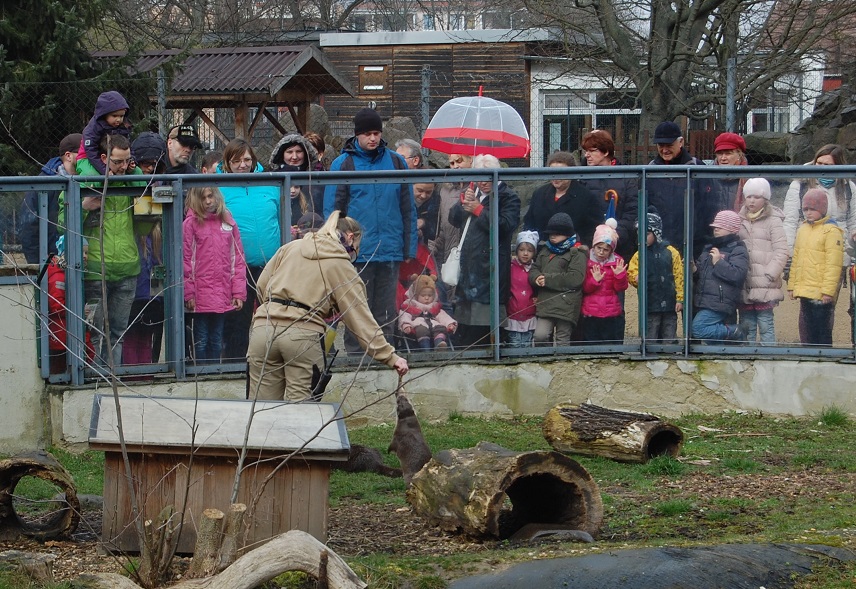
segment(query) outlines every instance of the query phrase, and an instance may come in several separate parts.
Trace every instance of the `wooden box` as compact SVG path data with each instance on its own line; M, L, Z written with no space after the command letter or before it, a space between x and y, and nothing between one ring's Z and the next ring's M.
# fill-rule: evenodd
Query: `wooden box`
M256 401L201 399L120 396L122 429L129 456L129 462L143 521L155 518L165 506L172 505L185 516L178 544L178 553L193 553L201 511L212 507L228 512L240 454L246 437L247 454L236 501L248 505L246 547L252 547L291 529L305 530L322 542L326 542L330 461L345 461L350 447L338 404ZM113 395L95 395L89 439L91 449L105 451L104 506L101 543L109 550L139 552L139 547L120 444L117 414ZM250 506L259 492L260 496L254 509ZM247 422L252 415L252 426L247 433Z

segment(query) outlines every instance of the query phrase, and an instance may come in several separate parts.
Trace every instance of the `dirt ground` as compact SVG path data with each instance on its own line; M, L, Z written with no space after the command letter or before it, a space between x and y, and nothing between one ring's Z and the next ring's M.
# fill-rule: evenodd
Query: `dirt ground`
M427 525L412 513L411 508L391 505L373 505L344 501L340 506L330 509L328 545L338 554L346 558L375 553L399 556L443 556L507 548L509 544L496 541L476 541L444 532ZM786 506L797 497L810 497L823 501L856 488L856 473L829 473L808 471L776 475L752 474L730 477L713 476L701 471L682 477L678 481L666 480L654 486L649 494L642 494L617 486L604 486L601 491L613 497L618 509L624 513L666 500L704 498L706 502L717 498L778 499ZM13 550L55 554L54 573L57 580L72 579L82 574L100 572L117 572L123 564L122 559L99 554L97 532L100 528L101 511L89 510L84 513L84 521L71 540L49 541L42 544L29 540L0 543L0 551ZM644 530L613 523L607 512L600 536L600 541L624 543L648 539ZM687 522L687 528L675 530L675 542L694 540L716 543L719 530L699 522ZM856 528L844 533L848 547L856 547ZM175 567L176 575L186 569L188 559L177 559ZM760 531L747 528L736 532L752 535ZM573 545L578 553L588 546ZM603 542L596 542L590 549L601 547Z

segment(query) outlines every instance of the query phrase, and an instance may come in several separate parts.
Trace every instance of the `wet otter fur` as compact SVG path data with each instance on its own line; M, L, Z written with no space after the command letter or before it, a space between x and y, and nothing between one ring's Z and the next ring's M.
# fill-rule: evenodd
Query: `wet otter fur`
M350 446L349 459L342 463L333 463L334 468L346 472L373 472L384 476L396 478L402 477L402 470L397 468L390 467L384 464L380 451L375 448L355 444Z
M419 422L412 405L404 392L396 392L397 421L392 440L387 450L396 454L400 462L405 484L409 486L413 477L432 457L431 451L424 438Z

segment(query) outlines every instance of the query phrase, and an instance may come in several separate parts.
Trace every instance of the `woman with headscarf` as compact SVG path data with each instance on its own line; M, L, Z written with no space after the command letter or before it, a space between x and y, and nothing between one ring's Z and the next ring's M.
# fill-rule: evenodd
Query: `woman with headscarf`
M308 138L296 133L287 133L273 148L270 159L270 171L283 171L298 172L315 171L319 158L318 153ZM292 211L291 224L295 225L301 216L306 213L321 213L323 209L323 190L316 190L311 186L300 187L301 197L292 192Z

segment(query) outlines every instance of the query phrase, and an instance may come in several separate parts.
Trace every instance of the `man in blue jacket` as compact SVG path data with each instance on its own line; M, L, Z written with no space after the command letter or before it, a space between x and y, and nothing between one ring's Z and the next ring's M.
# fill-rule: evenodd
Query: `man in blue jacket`
M411 186L407 184L372 184L329 185L325 190L324 203L325 218L335 209L359 221L363 231L361 243L354 261L362 279L366 285L368 303L374 317L391 344L394 323L397 315L396 299L399 264L415 255L417 244L416 209ZM399 154L388 148L382 138L382 119L373 109L363 108L354 116L354 136L347 141L340 156L331 164L330 171L354 171L407 170L407 164ZM348 353L362 353L363 349L351 334L347 332L345 342Z

